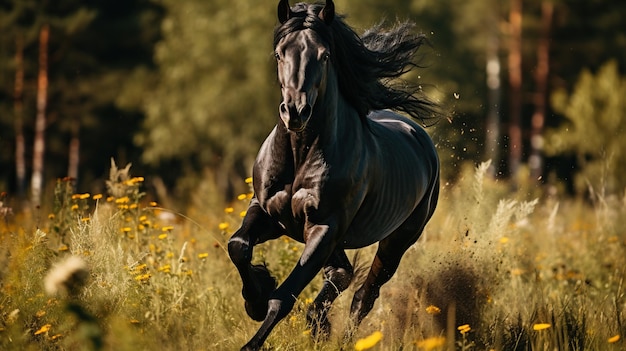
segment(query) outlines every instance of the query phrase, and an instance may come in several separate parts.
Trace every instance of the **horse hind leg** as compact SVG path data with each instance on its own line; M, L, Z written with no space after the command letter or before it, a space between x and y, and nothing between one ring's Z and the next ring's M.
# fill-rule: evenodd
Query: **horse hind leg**
M282 229L276 225L272 219L261 209L258 203L254 199L251 203L242 224L241 228L235 232L228 242L228 252L231 259L235 265L241 277L243 285L242 290L242 295L245 301L245 308L248 315L254 320L259 321L263 321L266 317L270 295L277 288L277 283L268 270L264 265L251 265L253 246L257 244L277 237L281 235Z
M311 334L314 339L327 339L330 335L331 324L328 318L328 313L333 302L350 284L354 273L353 268L348 258L342 249L337 249L331 256L325 265L324 270L324 283L319 293L307 311L307 323L311 329Z
M437 202L439 188L437 184L433 189L427 201L423 201L415 210L412 214L398 229L386 238L380 241L377 252L367 277L362 286L358 289L353 298L350 315L353 325L348 332L347 337L350 337L352 333L372 309L376 300L379 296L381 286L388 282L395 273L406 250L416 242L421 235L426 224L431 217L435 209Z

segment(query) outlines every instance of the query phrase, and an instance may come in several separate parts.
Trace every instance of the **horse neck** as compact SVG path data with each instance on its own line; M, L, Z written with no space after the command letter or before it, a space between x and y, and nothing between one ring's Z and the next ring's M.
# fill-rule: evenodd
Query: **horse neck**
M290 142L294 160L296 167L304 162L311 151L322 151L326 158L336 146L340 146L344 147L354 139L356 139L355 133L359 133L361 122L355 109L351 107L339 92L332 67L329 72L329 77L324 94L321 94L316 104L313 109L313 114L306 130L301 133L291 133Z

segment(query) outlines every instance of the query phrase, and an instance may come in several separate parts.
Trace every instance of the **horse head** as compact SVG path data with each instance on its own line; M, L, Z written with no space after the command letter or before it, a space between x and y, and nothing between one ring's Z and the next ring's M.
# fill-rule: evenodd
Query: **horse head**
M331 53L329 39L325 37L314 27L329 26L334 19L334 5L332 0L328 0L319 13L312 14L305 11L293 11L288 3L288 0L281 0L278 6L278 17L281 25L287 28L275 42L275 56L277 60L277 66L278 80L281 87L282 101L279 107L279 115L285 126L292 131L299 132L305 129L313 113L314 107L320 95L325 90L328 73L328 67ZM293 18L300 18L297 21L288 22Z

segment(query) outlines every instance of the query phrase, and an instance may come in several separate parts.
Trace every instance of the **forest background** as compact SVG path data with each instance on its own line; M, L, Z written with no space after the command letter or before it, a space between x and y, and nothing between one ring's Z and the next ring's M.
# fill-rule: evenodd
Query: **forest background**
M279 94L272 51L272 32L276 23L276 2L240 0L92 0L0 0L0 190L14 208L39 205L53 190L56 180L67 176L76 179L76 191L101 193L113 157L119 165L133 164L133 174L146 175L148 196L167 206L182 209L196 202L219 204L241 192L260 144L276 122ZM621 194L626 186L626 139L621 136L626 124L626 2L606 0L583 1L497 0L436 1L430 0L336 0L336 8L359 33L380 21L412 20L432 45L421 50L420 62L423 68L403 78L421 86L443 106L446 117L428 130L440 151L444 179L453 183L464 162L478 163L491 158L491 176L510 181L512 185L538 184L560 194L585 195L589 188Z

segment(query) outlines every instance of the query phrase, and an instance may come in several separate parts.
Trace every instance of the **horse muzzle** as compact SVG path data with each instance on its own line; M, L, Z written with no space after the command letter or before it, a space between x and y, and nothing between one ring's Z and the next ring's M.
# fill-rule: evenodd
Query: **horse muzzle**
M286 128L291 131L298 132L302 131L305 127L312 114L312 107L309 103L305 103L300 106L295 106L297 104L281 102L279 109L280 117L284 124Z

